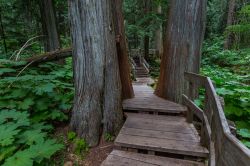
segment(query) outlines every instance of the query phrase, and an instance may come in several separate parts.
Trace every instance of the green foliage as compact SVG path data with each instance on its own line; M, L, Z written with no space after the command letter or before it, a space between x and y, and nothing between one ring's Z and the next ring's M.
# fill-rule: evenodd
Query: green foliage
M227 11L228 1L226 0L208 0L207 11L207 31L206 33L210 35L213 34L218 34L223 32L226 25Z
M168 1L156 0L151 1L149 7L150 8L148 12L146 12L145 1L125 0L123 9L126 22L125 27L126 25L126 33L130 43L130 46L138 47L142 47L142 41L145 36L149 36L151 40L152 39L154 38L154 34L156 30L160 28L162 25L166 23L167 12L167 5ZM156 8L157 10L158 5L161 5L163 13L164 14L161 14L157 13Z
M248 4L249 5L245 4L247 5L243 5L239 11L238 11L236 16L237 22L236 24L232 25L227 27L225 33L227 35L233 35L234 39L234 48L237 48L244 47L244 48L249 46L250 39L249 41L250 34L250 30L249 32L250 26L250 5Z
M5 133L0 135L0 163L3 163L3 166L14 166L12 165L22 166L33 165L34 162L41 163L45 159L49 159L54 153L63 148L63 145L57 144L55 140L47 138L48 132L50 128L49 126L46 126L42 123L31 123L28 112L24 111L25 112L19 112L15 110L0 110L0 133Z
M89 150L89 146L87 142L83 139L77 138L77 136L75 132L70 131L67 135L68 140L73 143L74 151L75 154L79 155L84 154L82 155L86 155Z
M78 155L85 154L88 152L89 148L89 147L86 141L83 139L76 138L74 142L75 148L74 152Z
M0 99L0 109L6 109L29 110L32 116L32 121L57 120L62 121L68 119L64 112L69 110L72 106L73 96L72 74L70 69L66 66L62 67L53 63L46 63L48 64L40 65L40 69L33 68L26 70L22 75L17 77L13 76L3 77L0 81L0 88L2 89ZM0 68L0 72L3 70Z
M73 98L73 92L71 60L68 60L66 65L62 66L52 63L42 64L37 68L30 67L26 69L17 77L17 74L23 69L19 67L25 63L23 62L15 62L8 60L0 59L0 73L2 73L0 81L0 133L5 133L0 135L0 164L6 166L13 165L20 166L24 165L26 166L35 164L42 165L54 154L63 148L63 145L57 143L56 140L50 138L50 133L53 128L52 125L48 125L52 119L54 123L68 119L67 113L71 109Z
M74 141L76 137L76 133L71 131L71 133L70 131L67 135L68 140L70 141Z
M237 127L239 137L241 138L243 143L244 143L249 147L250 140L247 133L249 133L250 127L250 74L250 66L249 68L250 60L250 50L246 49L236 50L223 50L222 39L216 37L211 40L206 41L204 45L203 58L203 64L202 73L207 76L211 77L214 82L216 86L216 90L218 95L224 97L225 103L225 113L227 118L235 122Z
M115 137L109 133L105 133L104 136L105 141L111 142L114 141Z

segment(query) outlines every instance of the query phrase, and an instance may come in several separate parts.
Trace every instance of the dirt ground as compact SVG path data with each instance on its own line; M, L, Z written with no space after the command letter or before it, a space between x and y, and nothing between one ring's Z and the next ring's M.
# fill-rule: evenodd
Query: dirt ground
M67 139L67 134L69 130L67 126L63 127L58 127L55 134L57 138L61 141L66 145L65 149L63 150L53 159L56 166L83 166L100 166L102 162L106 159L108 155L112 150L114 145L113 142L107 142L102 139L100 140L100 144L96 147L90 148L87 154L85 154L77 155L73 153L74 149L73 145Z

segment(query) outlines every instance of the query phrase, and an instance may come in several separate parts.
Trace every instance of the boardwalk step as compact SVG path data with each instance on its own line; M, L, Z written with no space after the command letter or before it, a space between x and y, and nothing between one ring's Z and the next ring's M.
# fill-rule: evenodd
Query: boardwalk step
M203 163L185 160L171 158L155 156L151 155L141 154L130 152L121 151L117 150L114 150L102 164L102 166L205 166Z
M208 155L208 150L202 146L200 144L198 133L192 124L187 123L185 117L165 116L154 115L146 114L137 114L129 113L126 121L115 141L115 145L118 147L122 147L135 149L151 151L155 153L162 153L177 154L182 156L186 156L202 158L206 158Z
M150 87L146 85L135 85L134 83L133 87L135 95L135 97L131 99L124 100L123 105L123 109L127 111L144 112L163 113L174 114L178 114L183 113L187 111L187 108L183 106L170 101L166 100L155 95L153 89Z

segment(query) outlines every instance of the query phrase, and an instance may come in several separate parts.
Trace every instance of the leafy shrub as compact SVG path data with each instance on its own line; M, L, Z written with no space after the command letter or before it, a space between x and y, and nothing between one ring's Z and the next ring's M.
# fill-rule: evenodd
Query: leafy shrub
M215 83L217 88L216 89L218 95L224 97L225 101L225 113L227 118L235 122L236 122L238 132L237 132L242 140L246 145L250 147L249 145L250 139L247 135L246 133L250 134L250 86L244 82L248 82L249 78L249 75L243 76L236 73L232 73L229 69L223 68L217 67L219 66L204 66L202 72L203 74L210 77L214 82Z
M28 110L31 114L32 120L37 122L47 120L57 120L62 121L67 119L67 117L63 111L67 111L71 108L73 99L73 86L71 80L72 76L67 69L67 67L61 67L53 63L49 63L38 66L40 68L32 68L25 72L20 76L10 76L1 78L0 83L0 109L5 109ZM0 73L5 73L13 72L12 68L6 68L9 65L5 65L6 67L4 68L0 68ZM70 80L68 82L65 80Z
M86 154L88 152L89 148L89 147L86 141L83 139L76 138L74 142L75 148L74 152L78 155L82 154L82 153Z
M88 151L89 150L89 146L87 142L83 139L77 138L77 136L75 132L70 131L67 135L69 141L73 143L74 149L74 153L78 154L76 155L81 155L81 154L85 155Z
M74 132L69 132L67 135L68 140L70 141L74 141L74 140L76 137L76 133Z
M25 112L19 112L15 110L1 110L0 115L0 133L5 133L0 135L0 163L4 162L3 166L11 166L15 165L20 166L26 166L33 165L33 162L40 163L45 159L49 159L54 153L63 148L63 145L56 143L56 140L47 138L47 133L52 127L43 123L36 123L34 124L30 121L28 112L24 111Z
M115 137L109 133L105 133L104 136L105 141L111 142L114 141Z
M224 41L223 37L218 37L216 36L212 38L205 41L203 47L202 63L205 65L218 65L222 67L228 67L235 66L239 67L241 66L249 69L250 57L250 51L249 49L233 50L224 50L223 47Z
M66 65L62 66L52 63L48 63L40 65L37 67L29 67L22 72L22 67L26 62L14 62L9 60L1 59L0 62L0 119L0 133L6 133L0 135L0 164L4 163L4 166L12 165L21 166L27 166L35 164L42 165L57 151L63 148L63 145L56 143L56 139L51 139L49 134L53 129L52 125L46 125L52 122L63 121L68 119L67 114L72 106L73 96L72 71L71 66L71 62L69 59Z

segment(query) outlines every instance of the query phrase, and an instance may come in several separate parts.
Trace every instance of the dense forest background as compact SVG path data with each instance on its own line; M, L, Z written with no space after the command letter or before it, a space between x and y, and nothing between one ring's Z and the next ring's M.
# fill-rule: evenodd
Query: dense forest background
M89 148L85 140L76 137L75 133L68 131L66 141L61 134L55 134L58 128L68 125L72 107L74 93L72 63L72 58L68 58L64 61L55 63L51 62L36 65L28 64L24 60L35 55L44 53L48 50L48 46L45 15L44 9L49 9L48 5L44 6L36 0L28 0L24 1L16 0L0 0L0 100L0 110L5 110L0 112L0 133L6 133L0 135L0 164L11 165L22 162L25 166L31 163L42 165L48 162L50 157L57 152L62 156L60 150L72 144L74 145L74 154L86 154ZM217 88L217 93L225 99L225 113L228 119L236 125L237 137L250 149L250 0L208 0L206 30L202 53L202 74L211 77ZM157 81L159 74L162 53L159 39L164 40L168 10L168 0L124 0L123 6L127 39L129 50L137 49L142 50L151 68L151 76ZM53 50L71 47L70 27L67 1L54 0L52 6L59 38L58 44ZM196 103L202 107L203 96L201 91L200 96ZM157 49L157 54L149 54L149 49ZM114 137L107 134L104 139L111 141ZM50 162L63 162L53 158Z

